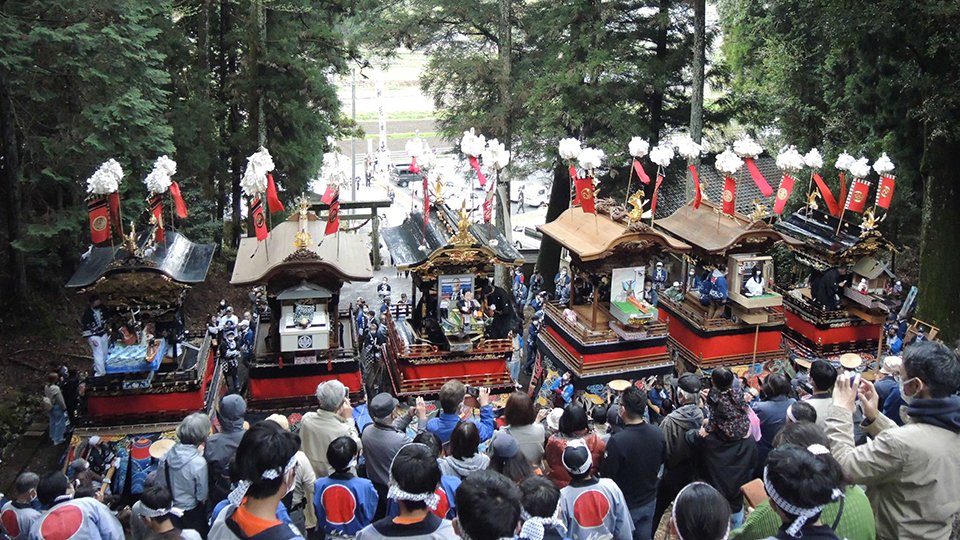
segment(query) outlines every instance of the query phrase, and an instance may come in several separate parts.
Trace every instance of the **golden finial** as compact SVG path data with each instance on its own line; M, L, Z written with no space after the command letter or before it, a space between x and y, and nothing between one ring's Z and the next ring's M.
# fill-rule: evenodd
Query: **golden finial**
M753 198L752 203L754 207L754 210L750 216L752 221L759 221L763 219L767 216L769 212L769 208L758 200Z
M879 219L876 218L876 207L872 207L863 212L863 220L860 226L862 231L861 236L863 236L877 228L878 224L886 219L887 215L885 214Z
M820 196L819 192L813 191L808 195L807 199L806 208L809 210L817 210L819 207L816 201Z
M436 179L433 186L433 192L438 203L443 201L443 197L442 193L443 189L443 184L439 175L437 175Z
M458 232L451 238L451 242L456 245L471 245L477 241L470 232L469 229L470 225L469 214L466 209L466 203L465 199L462 203L459 213Z
M627 216L629 222L637 222L641 221L644 211L644 207L647 203L644 198L644 193L642 188L628 198L628 203L634 208L628 212Z
M128 253L132 254L136 254L138 250L136 230L134 221L130 221L130 230L129 234L125 237L124 242L124 247ZM155 223L155 216L151 216L151 223Z
M294 246L297 249L304 249L312 243L312 238L309 232L309 225L308 212L310 204L305 196L301 195L294 202L298 208L298 230L295 235Z

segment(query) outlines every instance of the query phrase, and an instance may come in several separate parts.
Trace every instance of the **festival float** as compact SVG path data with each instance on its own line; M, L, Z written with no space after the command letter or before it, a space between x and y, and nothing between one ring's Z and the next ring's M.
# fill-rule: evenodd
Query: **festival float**
M185 218L187 213L178 184L170 179L177 164L163 155L145 181L151 194L148 199L150 222L146 230L138 232L134 222L129 222L129 230L123 230L120 208L119 185L123 172L116 160L108 160L88 181L90 225L92 244L66 286L87 297L99 297L103 305L93 333L106 349L104 373L91 375L85 381L79 429L74 433L136 432L138 426L173 425L189 413L205 409L215 370L209 336L204 332L188 333L182 309L186 291L205 280L215 249L214 244L197 244L165 224L163 194L169 192L173 198L178 218Z
M329 182L320 204L329 208L324 219L311 209L312 203L305 197L298 198L296 212L270 230L262 203L265 191L269 212L283 211L283 207L276 195L272 179L273 162L265 148L249 158L243 186L250 199L255 235L241 240L231 280L232 285L244 287L264 287L267 308L255 321L254 347L248 370L247 395L250 405L263 410L303 404L306 397L314 394L319 383L335 379L343 382L357 399L363 392L357 333L353 323L353 305L341 310L340 293L343 283L369 281L372 277L369 242L364 235L340 230L339 201L339 177L336 172L341 156L328 152L324 157L324 170L320 175Z
M658 228L692 246L690 254L682 259L683 275L693 275L692 283L688 281L677 291L661 295L659 317L669 323L669 344L680 371L707 370L722 366L764 366L787 355L781 341L784 319L781 295L772 288L774 267L772 258L767 252L775 243L797 244L797 240L783 234L769 223L770 211L763 203L754 200L754 212L748 216L736 211L736 176L745 163L753 179L764 195L773 192L752 161L763 151L753 140L745 139L735 143L736 154L727 149L716 157L716 169L725 176L721 205L705 199L698 177L693 173L697 186L693 203L683 206L670 216L655 222Z
M495 139L488 141L471 131L464 134L461 147L487 194L483 204L483 223L476 223L464 203L459 210L450 208L444 198L442 180L432 166L435 160L426 154L419 156L419 167L425 171L423 210L413 210L401 225L383 230L383 238L398 270L410 272L412 279L411 303L414 307L409 316L399 310L403 306L392 306L384 315L387 338L382 350L382 373L370 376L380 388L400 396L435 396L445 380L456 379L471 387L488 387L495 393L513 391L515 382L506 366L514 351L508 333L518 322L511 295L493 284L495 267L512 268L523 264L522 256L492 223L495 182L488 182L481 168L480 158L487 167L499 172L509 161L509 153Z
M612 199L595 199L596 189L592 176L599 163L599 156L594 149L580 147L576 139L566 139L560 144L561 157L568 162L576 191L572 206L552 222L538 227L541 232L563 246L570 255L570 271L576 279L589 283L593 293L588 298L566 295L545 304L543 328L538 335L538 345L543 369L570 372L575 386L583 388L617 379L631 379L672 371L673 364L667 349L667 323L658 316L657 295L667 275L662 263L654 269L654 262L668 254L684 254L690 252L691 246L645 223L651 216L642 188L629 196L625 206ZM635 158L645 153L646 142L635 138L630 147ZM587 176L581 178L573 164L575 158ZM637 170L641 182L650 183L641 166ZM662 272L662 278L654 284L655 272ZM660 150L655 147L653 153L656 158Z
M877 217L877 208L889 209L894 189L893 165L885 153L872 167L880 176L874 207L867 208L870 185L866 179L870 169L865 158L855 160L844 152L835 164L841 175L841 199L837 200L818 172L824 161L814 149L803 158L812 172L805 206L776 224L777 229L801 242L789 245L797 261L810 271L806 281L783 291L786 325L784 336L788 344L801 355L818 358L830 358L846 353L858 353L870 363L882 348L884 321L895 306L887 297L892 276L887 263L895 247L878 231L878 225L885 217ZM845 189L845 172L854 177L848 194ZM863 215L858 226L849 219L855 214ZM818 199L822 199L826 212L819 208Z

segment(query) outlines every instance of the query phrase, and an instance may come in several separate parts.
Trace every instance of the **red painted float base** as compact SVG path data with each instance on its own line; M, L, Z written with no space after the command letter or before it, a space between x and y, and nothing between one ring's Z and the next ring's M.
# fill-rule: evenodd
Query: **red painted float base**
M125 419L140 420L145 418L158 419L163 418L168 419L173 418L180 419L190 413L205 409L205 396L213 374L213 355L212 350L207 359L207 364L201 384L188 390L163 392L143 393L132 392L115 395L88 395L86 400L87 408L87 415L92 422L97 424Z
M875 353L882 330L882 325L865 323L856 325L849 325L832 328L822 328L810 323L788 309L785 310L787 331L785 337L800 348L818 357L823 357L840 354L847 352L866 352Z
M505 357L489 360L463 361L451 361L428 364L412 364L400 361L396 367L400 380L392 381L396 394L402 396L434 396L446 381L456 379L469 386L488 387L494 392L512 389L513 383L507 368Z
M754 327L747 326L734 330L726 329L719 332L698 332L682 317L672 316L669 322L670 343L680 356L698 367L704 368L750 364L755 361L762 362L786 356L782 344L782 325Z
M306 397L314 396L318 385L329 380L338 380L348 387L351 393L357 393L362 391L362 378L359 371L343 373L332 373L304 376L272 378L265 378L261 379L251 377L248 382L248 391L251 402Z

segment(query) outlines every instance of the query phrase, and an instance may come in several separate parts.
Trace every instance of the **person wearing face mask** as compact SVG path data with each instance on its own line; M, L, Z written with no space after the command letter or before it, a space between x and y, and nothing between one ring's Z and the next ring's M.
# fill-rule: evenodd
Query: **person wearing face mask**
M900 428L878 410L878 396L873 383L843 376L838 379L833 392L833 403L829 410L826 424L832 452L849 482L865 486L877 520L877 536L881 539L906 538L945 539L950 537L955 515L960 511L960 454L956 450L960 442L960 396L954 395L960 385L960 360L955 352L940 343L927 342L906 347L900 370L899 390L906 404L907 423ZM852 439L852 417L858 395L864 414L863 428L875 438L856 448Z
M262 421L255 424L244 434L236 453L236 467L240 481L237 488L228 495L229 504L218 513L208 536L208 540L299 540L303 539L296 527L277 518L277 510L281 500L295 485L297 460L295 455L300 446L299 438L272 421Z
M39 501L37 497L37 489L40 479L36 473L26 471L17 476L14 486L14 500L7 502L0 510L0 523L5 534L12 540L23 540L28 538L31 527L41 517Z

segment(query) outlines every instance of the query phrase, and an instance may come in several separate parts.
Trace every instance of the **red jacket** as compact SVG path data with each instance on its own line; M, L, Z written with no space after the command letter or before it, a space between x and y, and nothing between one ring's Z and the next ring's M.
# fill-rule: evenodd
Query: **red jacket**
M562 454L569 441L575 439L583 439L591 453L592 461L591 474L596 475L599 469L605 450L606 443L598 436L592 432L584 436L571 438L559 433L548 438L544 454L544 459L549 471L547 475L560 490L570 483L571 477L562 462Z

